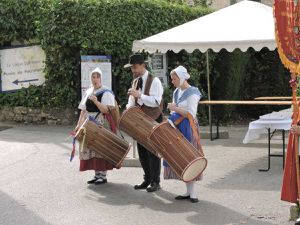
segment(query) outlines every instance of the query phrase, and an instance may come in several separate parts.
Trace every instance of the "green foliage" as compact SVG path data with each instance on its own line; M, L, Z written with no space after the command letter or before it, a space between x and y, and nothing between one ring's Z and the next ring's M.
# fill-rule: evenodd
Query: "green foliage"
M123 65L127 63L131 53L132 41L144 38L211 12L208 8L194 7L189 7L185 5L174 5L164 1L148 0L76 0L49 0L45 1L31 0L27 1L13 0L15 1L5 0L0 4L1 20L6 18L3 13L8 14L9 23L1 21L1 26L5 26L5 35L0 36L0 46L7 42L15 40L36 39L40 42L46 54L46 84L41 87L31 87L39 90L31 98L39 97L39 101L34 105L64 106L76 106L79 100L80 72L80 55L98 55L103 54L112 56L113 88L123 106L127 98L126 93L132 79L130 71L123 69ZM17 105L21 104L25 106L31 104L27 101L21 102L15 98L25 97L33 93L28 90L23 90L18 93L0 95L0 103L4 104ZM12 9L17 9L19 17L14 17Z
M235 100L239 100L241 99L241 95L244 88L245 83L244 82L246 74L246 65L248 64L250 56L249 52L245 52L245 53L241 52L239 49L235 49L230 55L229 60L229 75L227 78L227 91L226 89L225 99ZM237 106L232 105L234 106L226 106L227 112L229 116L230 117L237 107Z
M246 74L244 83L245 83L241 97L241 99L252 99L256 97L265 96L291 96L291 89L289 83L290 78L290 74L288 70L284 68L283 64L281 62L277 51L269 51L266 47L259 52L256 52L252 49L249 50L251 55L249 62L246 68ZM240 108L236 113L241 113L247 116L251 115L256 117L256 118L260 115L285 108L288 106L254 106L252 107L244 108Z
M167 2L179 4L183 5L187 5L189 2L189 0L166 0ZM198 6L207 6L207 1L205 0L193 0L192 3L193 1L193 5Z
M44 96L43 86L35 87L37 86L31 86L28 88L22 88L20 91L9 94L2 94L0 100L2 104L2 105L11 106L22 106L35 107L39 107L43 106L42 103L47 101L47 99L45 95Z
M290 74L283 66L279 58L277 51L270 51L266 48L265 48L258 52L252 49L248 49L248 51L244 53L236 50L232 54L224 50L219 52L213 65L215 70L211 76L219 76L212 88L212 99L229 100L254 100L254 98L264 96L291 96L291 91L289 84ZM279 110L287 107L273 106L238 106L234 107L230 106L215 106L214 108L218 118L222 118L222 121L231 120L234 118L237 120L245 118L257 118L261 115L275 110Z
M1 0L0 3L0 46L12 41L17 40L21 42L27 41L36 37L36 22L38 18L39 14L39 10L41 6L41 2L36 0Z
M147 37L206 14L211 11L205 7L190 7L185 4L169 4L176 1L140 0L0 0L0 47L7 46L11 42L17 40L23 43L40 42L46 53L46 83L38 87L34 86L9 94L0 94L0 104L12 106L49 107L76 107L80 98L80 55L99 55L104 54L112 56L113 88L123 107L128 99L126 93L132 79L131 72L123 68L131 54L132 42ZM250 49L245 53L239 52L229 53L223 50L218 53L210 52L210 78L212 99L245 99L250 100L255 97L266 96L290 95L290 89L288 84L289 74L283 67L276 51L269 51L265 49L259 52ZM206 69L206 55L197 51L191 54L182 51L178 54L168 52L168 72L180 64L186 66L191 76L190 84L198 86L205 98L207 98ZM229 111L224 107L220 107L219 116L225 118L241 116L246 117L255 117L276 108L252 106L253 107L239 107L234 110ZM198 113L202 124L207 120L207 106L200 106ZM169 88L165 88L165 103L170 102L173 89L171 83ZM200 0L198 5L205 1Z

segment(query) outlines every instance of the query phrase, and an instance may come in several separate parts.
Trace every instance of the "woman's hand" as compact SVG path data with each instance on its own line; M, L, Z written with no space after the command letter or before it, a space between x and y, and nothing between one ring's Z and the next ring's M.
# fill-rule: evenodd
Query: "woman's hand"
M176 103L168 103L167 108L171 111L176 111L177 105L176 107Z
M97 97L94 95L92 95L88 98L91 100L95 103L98 101Z

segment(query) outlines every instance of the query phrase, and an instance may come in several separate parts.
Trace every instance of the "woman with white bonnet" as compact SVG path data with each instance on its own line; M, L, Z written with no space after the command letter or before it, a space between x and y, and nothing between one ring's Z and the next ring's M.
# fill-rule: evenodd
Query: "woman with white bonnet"
M203 151L200 142L198 131L198 123L196 115L197 111L198 103L201 97L201 94L198 88L192 86L188 83L189 75L186 68L182 66L179 66L173 70L172 70L170 74L172 83L176 88L173 94L173 102L168 104L168 108L171 112L169 119L174 123L179 130L186 138L190 142L203 154ZM177 200L188 200L193 203L199 202L195 190L195 182L203 179L201 174L194 180L190 182L186 183L186 192L174 198ZM164 167L164 179L180 179L172 170L165 160L163 163Z
M80 116L75 130L76 132L85 119L89 117L97 123L101 125L115 133L116 133L116 125L114 120L109 112L109 107L116 107L114 94L109 88L102 85L102 78L103 74L101 70L97 67L92 71L90 75L91 81L91 88L87 89L78 107L81 111ZM97 185L107 183L107 170L111 170L115 167L113 165L105 160L97 153L91 149L89 149L84 146L82 152L81 150L79 154L80 162L80 171L93 170L95 171L94 177L86 183L93 184Z

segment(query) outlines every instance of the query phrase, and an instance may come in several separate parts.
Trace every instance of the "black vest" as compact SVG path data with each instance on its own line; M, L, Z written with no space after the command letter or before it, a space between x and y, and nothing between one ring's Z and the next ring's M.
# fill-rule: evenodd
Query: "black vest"
M97 106L96 106L92 100L88 99L87 98L86 105L86 110L89 112L100 112L100 111ZM98 101L101 102L103 94L104 94L104 92L96 96Z

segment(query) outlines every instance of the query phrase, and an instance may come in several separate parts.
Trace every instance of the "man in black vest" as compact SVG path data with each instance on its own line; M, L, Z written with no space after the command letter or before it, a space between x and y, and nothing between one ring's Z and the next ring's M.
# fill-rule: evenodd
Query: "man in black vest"
M134 106L140 106L144 113L148 115L158 122L162 122L162 114L161 112L163 89L161 82L158 78L150 74L146 67L145 61L143 55L139 54L135 54L130 57L129 64L125 64L124 68L130 68L135 78L133 82L132 88L130 88L128 92L129 96L128 103L126 107L127 108ZM144 181L140 184L134 186L134 189L147 189L148 192L152 192L156 191L160 189L160 180L161 160L141 145L138 143L137 145L139 157L140 162L144 171Z

